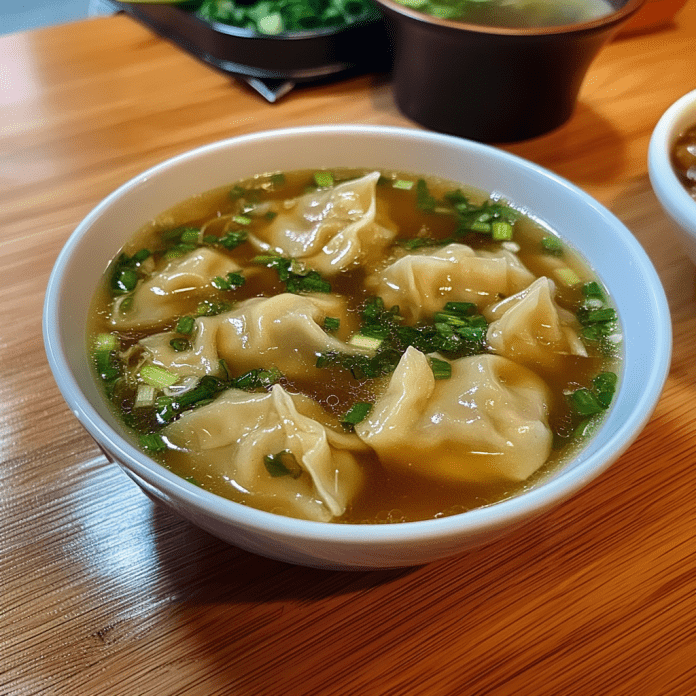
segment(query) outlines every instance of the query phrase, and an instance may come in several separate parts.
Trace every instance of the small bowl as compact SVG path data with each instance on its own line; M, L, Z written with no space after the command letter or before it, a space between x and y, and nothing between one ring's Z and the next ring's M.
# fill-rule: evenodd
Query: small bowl
M509 533L579 490L611 465L640 433L657 402L669 369L671 349L671 322L665 294L653 266L638 242L620 221L589 196L565 180L531 162L483 144L419 130L375 126L341 125L261 132L207 145L165 161L126 183L100 203L77 227L58 257L46 291L43 326L47 356L56 381L71 410L98 444L147 494L214 535L246 550L287 562L325 568L358 569L392 568L416 565L455 555ZM86 329L91 298L108 264L132 233L157 215L190 196L263 172L324 167L364 167L421 173L460 182L498 194L548 224L584 256L614 299L624 331L624 355L621 381L612 406L597 433L571 461L527 492L496 504L449 517L400 524L364 525L314 522L278 516L218 497L180 478L136 448L108 406L95 380L88 356Z
M642 4L644 0L609 0L616 11L597 20L562 26L517 29L485 26L440 19L406 7L394 0L374 0L382 11L393 48L393 86L397 104L405 115L422 125L437 131L486 142L507 142L523 140L543 134L563 124L572 114L582 82L591 63L601 49Z
M689 257L696 263L696 202L684 187L673 166L671 158L671 151L680 134L692 126L696 125L696 89L682 97L668 108L658 122L652 134L648 151L648 168L650 180L654 191L664 210L677 225L676 231L683 247Z
M251 30L205 20L189 9L166 3L121 2L113 0L114 5L210 65L234 75L263 80L281 80L302 83L340 75L351 71L386 70L388 66L387 36L380 16L366 16L351 23L335 27L271 35L260 34Z

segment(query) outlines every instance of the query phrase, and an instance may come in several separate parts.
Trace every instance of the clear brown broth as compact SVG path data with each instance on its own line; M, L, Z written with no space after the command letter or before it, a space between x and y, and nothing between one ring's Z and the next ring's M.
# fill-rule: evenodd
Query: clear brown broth
M573 442L554 450L546 464L527 481L517 484L441 484L419 474L394 476L384 469L374 455L360 456L367 483L338 522L347 523L384 523L419 520L454 514L494 503L518 494L544 479L580 447L581 443ZM130 255L143 248L157 249L162 232L183 225L200 226L212 218L235 212L236 202L230 200L229 185L191 198L166 212L134 234L122 250ZM617 370L617 358L594 353L589 345L590 359L564 355L565 368L546 375L540 365L539 372L554 393L549 422L554 433L567 434L571 425L571 415L563 392L588 384L592 377L603 370ZM333 370L316 381L283 380L281 384L290 391L305 393L320 403L331 417L339 417L355 401L373 401L385 381L346 379L346 370ZM378 215L386 216L397 225L399 240L425 234L430 237L445 239L452 234L453 221L450 216L428 214L414 208L413 193L380 185ZM179 452L169 451L157 457L165 466L184 478L193 478L202 488L245 504L249 502L226 476L210 467L206 470L194 469ZM540 239L551 231L524 215L515 225L515 240L521 247L518 255L524 265L537 276L547 275L557 262L554 258L540 252ZM354 326L342 326L338 337L345 341L358 326L360 308L367 296L362 284L364 272L357 269L332 278L332 291L347 296ZM267 187L268 174L239 184L257 188L270 200L285 200L302 194L313 172L285 172L285 184L279 188ZM234 296L238 300L259 296L270 296L284 291L273 273L254 275ZM95 298L89 335L113 331L108 322L111 298L105 282ZM474 201L481 202L489 196L461 185L429 178L429 190L437 197L459 187ZM558 286L556 299L561 306L573 312L583 300L579 288ZM563 260L584 281L595 277L579 255L566 247ZM169 325L161 325L148 332L132 331L120 333L122 349L135 343L148 334L174 328L175 320ZM244 268L257 253L246 243L228 253ZM499 248L485 236L471 234L461 241L476 249ZM183 298L179 315L195 313L198 298ZM388 178L417 179L411 173L383 173ZM344 170L333 172L343 178L349 178L365 172ZM129 407L116 399L116 411Z

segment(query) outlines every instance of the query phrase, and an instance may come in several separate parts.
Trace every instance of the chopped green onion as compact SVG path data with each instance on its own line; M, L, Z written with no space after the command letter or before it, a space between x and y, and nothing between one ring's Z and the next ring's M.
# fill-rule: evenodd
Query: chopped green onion
M340 326L340 319L331 317L325 317L323 324L324 330L328 332L334 332L338 330Z
M499 241L503 241L512 239L513 233L513 227L508 221L495 221L491 223L492 239Z
M121 366L116 357L114 351L104 350L94 351L93 355L97 372L103 381L108 382L116 380L121 374Z
M142 367L140 372L140 376L143 382L157 388L162 388L171 386L179 380L179 376L159 366L151 364L147 364Z
M406 190L410 190L414 187L414 182L412 181L401 179L397 179L392 182L392 187L395 189Z
M119 349L119 340L116 335L108 333L99 333L94 340L94 351L111 351Z
M225 278L218 276L212 279L211 283L216 289L226 291L238 289L239 287L243 286L246 280L242 273L238 272L229 272Z
M148 384L140 384L138 387L133 405L134 408L140 408L153 405L155 401L155 387Z
M612 372L604 372L595 376L592 381L595 393L599 402L605 409L609 407L614 395L618 379L617 375Z
M204 300L198 304L196 311L196 316L216 316L231 309L231 305L226 302L217 302L209 300Z
M124 294L134 290L138 281L138 275L136 271L130 268L121 268L114 279L114 286L120 294Z
M361 422L365 419L372 409L373 405L368 402L356 402L341 419L341 423L345 426L352 427Z
M555 255L561 255L564 249L563 244L559 238L553 235L546 235L541 240L541 246L544 251L550 254Z
M269 369L263 369L259 368L251 370L244 374L234 380L234 387L238 389L249 391L256 389L269 387L281 380L284 377L278 368L273 367Z
M570 403L575 412L582 416L589 416L602 412L604 408L596 396L588 389L584 388L580 388L571 393L569 396Z
M217 240L217 243L225 249L231 250L243 244L247 239L248 235L246 230L231 230L222 237Z
M231 219L236 223L245 226L250 225L252 221L250 217L242 215L236 215Z
M170 345L175 352L182 352L190 350L191 346L190 342L184 338L174 338L169 341Z
M269 35L276 35L282 33L284 29L284 25L280 13L276 12L265 16L258 20L257 25L257 30L261 33Z
M186 228L182 233L180 238L181 242L187 244L196 243L199 241L200 233L199 229L190 228Z
M382 339L375 337L366 336L359 333L353 335L348 341L349 344L353 346L370 350L378 350L382 343Z
M484 233L491 233L491 224L487 222L481 221L476 221L470 225L469 229L475 232Z
M264 456L264 464L269 474L275 478L277 477L290 476L294 479L299 478L302 474L302 469L293 453L288 450L284 450L276 454Z
M583 284L581 289L584 297L590 299L595 299L605 302L605 297L604 293L598 282L594 281L590 281Z
M578 320L584 325L611 322L617 319L616 311L613 308L607 307L599 309L590 309L582 312L578 312Z
M141 447L147 451L160 452L167 449L167 445L162 436L157 433L150 433L146 434L141 434L139 439Z
M571 287L580 283L581 280L577 273L568 267L563 267L565 268L555 269L554 273L558 280L567 287Z
M195 325L195 319L191 316L183 316L179 318L179 319L175 328L175 331L181 334L185 335L189 335L193 332Z
M333 186L334 182L334 178L331 172L327 171L316 171L313 177L315 182L317 186L322 187L329 187Z
M451 377L452 368L451 363L430 356L429 360L433 375L436 380L450 379Z
M426 181L423 179L418 179L416 186L416 207L420 210L427 212L433 212L437 206L437 201L430 193Z

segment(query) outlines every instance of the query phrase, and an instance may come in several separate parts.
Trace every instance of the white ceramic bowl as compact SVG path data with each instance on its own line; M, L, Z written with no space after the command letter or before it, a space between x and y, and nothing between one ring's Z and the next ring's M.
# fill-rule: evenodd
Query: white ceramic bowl
M648 153L648 167L650 180L654 191L664 210L676 224L680 241L688 256L696 263L696 202L685 189L678 177L671 163L670 152L679 135L689 127L696 124L696 89L682 97L666 110L658 122L651 137Z
M150 495L216 536L252 552L293 563L320 567L353 569L399 567L420 564L450 556L495 539L567 498L610 466L637 437L655 407L668 372L671 350L671 322L664 292L654 268L636 240L617 218L578 188L534 164L488 146L448 136L415 130L344 125L263 132L215 143L170 159L128 182L100 203L75 230L58 258L47 289L44 314L44 334L48 359L61 392L81 423L104 450ZM575 459L548 480L526 494L488 507L441 519L390 525L348 525L295 520L256 510L203 491L152 461L129 441L107 407L93 377L87 356L85 330L89 303L101 275L126 238L147 221L187 197L261 172L341 166L380 168L435 175L468 184L486 191L495 191L552 226L587 259L616 301L625 336L625 357L620 387L602 428Z

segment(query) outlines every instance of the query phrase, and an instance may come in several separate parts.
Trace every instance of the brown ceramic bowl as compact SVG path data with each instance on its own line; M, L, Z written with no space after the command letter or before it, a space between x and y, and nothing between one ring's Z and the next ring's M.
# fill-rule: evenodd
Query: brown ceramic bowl
M521 29L484 26L440 19L406 7L393 0L375 0L383 14L393 50L393 85L398 106L404 114L420 124L437 131L486 142L511 142L538 136L563 124L572 114L583 79L591 63L600 50L641 6L645 0L609 0L615 11L599 19L568 25Z

